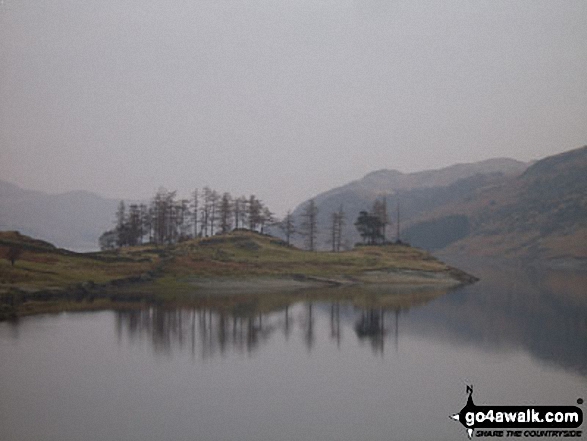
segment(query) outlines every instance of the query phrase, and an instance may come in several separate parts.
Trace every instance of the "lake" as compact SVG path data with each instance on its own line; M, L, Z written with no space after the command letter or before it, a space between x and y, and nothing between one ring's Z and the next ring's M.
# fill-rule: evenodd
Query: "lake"
M443 296L392 308L356 306L347 302L319 301L301 302L263 312L237 307L231 312L206 309L171 309L151 308L134 311L110 311L33 316L0 325L0 439L5 440L354 440L467 440L463 426L448 417L465 406L467 385L473 384L476 404L517 405L576 405L578 399L587 397L587 276L585 272L524 267L497 261L454 260L459 267L482 278L477 284L454 290Z

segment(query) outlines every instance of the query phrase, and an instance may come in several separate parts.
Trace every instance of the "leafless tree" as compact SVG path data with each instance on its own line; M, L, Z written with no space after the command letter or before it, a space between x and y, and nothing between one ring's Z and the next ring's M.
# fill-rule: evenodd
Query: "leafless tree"
M223 234L227 233L231 230L232 226L233 204L231 195L226 191L222 196L219 206L220 227Z
M192 194L192 208L194 233L194 237L195 239L198 235L198 219L199 211L198 213L199 198L198 189L196 188Z
M150 222L148 208L145 204L139 204L139 243L142 244L145 235L148 234L148 226Z
M378 218L380 226L378 233L381 241L386 242L386 228L389 223L389 216L387 210L387 206L386 199L387 199L384 195L381 199L375 199L372 210L372 214Z
M200 221L201 229L201 235L207 237L208 235L208 226L211 209L211 205L212 191L207 185L203 190L203 201L201 209L200 207L201 213Z
M316 251L317 224L317 220L318 210L314 199L311 199L305 206L301 215L302 216L301 231L302 235L305 237L306 243L307 248L311 251Z
M177 215L176 218L176 223L179 230L179 240L186 240L190 238L190 234L192 214L190 210L190 200L186 199L183 199L177 203L176 208Z
M206 236L213 235L217 227L225 234L233 228L233 218L237 228L244 226L247 221L253 231L260 229L263 233L265 228L275 222L273 213L259 200L252 194L248 200L244 196L234 200L228 192L221 195L214 190L204 187L201 195L197 189L192 193L192 199L176 200L176 191L170 192L163 188L159 189L152 199L148 207L144 204L132 204L128 207L121 200L116 211L115 228L103 233L99 241L101 248L141 245L146 236L151 243L160 244L169 244L190 238L193 224L194 235Z
M260 217L260 231L262 235L264 232L265 227L269 226L269 227L275 223L275 220L274 213L271 212L267 206L263 206Z
M218 204L220 197L218 193L214 189L210 196L210 215L209 219L210 223L210 233L212 237L214 234L214 229L216 224L218 208Z
M341 247L342 239L342 233L345 222L345 215L342 204L338 211L331 213L331 237L330 241L332 246L332 252L339 252Z
M176 213L174 208L176 191L170 192L163 188L160 188L154 197L151 203L152 220L154 235L154 242L158 244L167 243L172 243L176 238L175 229Z
M250 231L256 231L261 222L262 210L263 205L262 205L261 201L257 199L254 195L250 195L248 202L248 213L247 211L249 226Z
M292 236L296 233L296 230L293 215L289 209L285 217L280 221L278 225L281 230L285 236L287 245L289 246L291 241Z
M124 201L120 200L116 213L116 228L115 228L117 235L117 246L120 247L127 245L126 222L127 221L126 214L126 207Z
M141 225L140 210L138 204L132 204L129 206L128 223L126 230L126 236L127 234L126 243L127 245L132 246L138 245L140 241L141 229Z
M245 196L238 197L234 201L233 208L235 227L237 229L242 225L244 227L245 223L247 200Z

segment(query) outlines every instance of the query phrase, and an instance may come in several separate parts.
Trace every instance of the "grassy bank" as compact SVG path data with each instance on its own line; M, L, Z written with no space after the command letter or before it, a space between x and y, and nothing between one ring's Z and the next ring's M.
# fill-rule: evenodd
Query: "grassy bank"
M194 305L209 302L233 304L248 297L257 299L278 293L285 295L289 300L310 294L299 292L327 287L377 286L434 287L441 289L474 281L472 277L439 261L424 251L401 245L358 247L354 250L338 253L305 251L288 246L279 239L245 231L240 231L225 235L189 241L162 247L150 245L126 248L116 251L80 254L56 248L50 244L11 232L0 232L0 319L48 311L79 309L95 309L155 303ZM22 249L13 267L6 257L10 246ZM326 295L349 296L339 289Z

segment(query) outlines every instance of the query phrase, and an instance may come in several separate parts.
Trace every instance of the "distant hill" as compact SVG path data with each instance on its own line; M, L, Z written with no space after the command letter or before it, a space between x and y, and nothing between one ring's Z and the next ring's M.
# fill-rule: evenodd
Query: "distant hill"
M459 199L420 215L406 231L414 244L430 248L446 248L447 251L481 255L503 255L530 258L552 259L587 258L587 146L546 158L535 163L519 176L505 179L501 182L480 187L468 197ZM431 237L450 234L455 235L455 229L461 228L460 237L436 247L429 241ZM467 224L466 231L454 223L447 227L447 219L460 219L461 224Z
M375 199L385 197L392 222L387 229L387 238L395 241L397 224L396 208L401 208L401 238L421 248L467 254L503 255L547 259L587 258L587 146L527 164L506 157L468 164L459 164L440 169L405 174L395 170L379 170L368 174L363 178L315 196L315 201L319 209L318 220L320 234L317 242L320 249L329 249L331 215L342 205L347 217L343 233L346 248L350 248L361 239L353 224L361 210L371 210ZM118 201L82 191L53 195L38 191L27 190L0 180L0 230L14 230L77 251L97 250L99 234L111 228ZM292 212L299 226L304 203ZM303 239L298 236L294 244L302 245ZM274 227L270 233L279 234Z
M406 174L393 170L380 170L369 174L361 179L318 195L314 198L319 210L319 245L324 249L328 248L330 216L342 203L346 216L345 236L348 247L361 240L353 224L361 210L371 210L375 199L385 197L392 222L386 233L388 238L396 240L397 217L396 210L399 203L401 215L401 239L423 248L468 255L487 255L556 260L587 259L587 146L527 164L509 159L496 159L470 164L460 164L442 169ZM294 211L299 223L305 202Z
M26 190L7 182L0 180L0 230L17 230L23 234L43 239L61 247L77 251L92 251L98 249L98 239L101 233L111 228L114 215L118 201L113 199L107 199L86 191L76 191L54 195L38 191Z
M361 179L318 195L314 198L319 210L318 218L320 235L317 241L323 250L328 248L330 214L338 209L342 205L346 215L346 224L343 235L349 247L361 240L353 224L361 210L370 210L376 198L386 197L387 205L394 225L388 226L388 238L396 239L396 208L399 202L402 222L408 223L412 219L436 208L467 197L480 188L496 184L509 177L518 176L526 170L529 164L506 158L499 158L468 164L458 164L441 169L405 174L395 170L381 170L370 173ZM297 207L293 213L299 223L305 202ZM298 245L302 244L302 238L297 238Z

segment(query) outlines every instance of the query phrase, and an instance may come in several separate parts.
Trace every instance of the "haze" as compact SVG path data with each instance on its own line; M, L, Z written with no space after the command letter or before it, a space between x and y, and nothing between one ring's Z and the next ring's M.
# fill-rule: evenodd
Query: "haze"
M528 161L587 144L587 4L584 0L458 1L309 0L283 1L256 0L238 1L176 0L172 2L141 0L86 2L73 1L1 0L0 5L0 178L28 188L54 192L83 189L118 198L149 198L160 185L187 195L192 189L206 185L238 195L254 193L280 214L311 196L383 167L408 172L503 156Z

